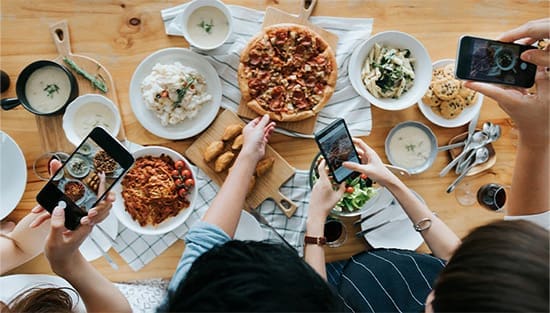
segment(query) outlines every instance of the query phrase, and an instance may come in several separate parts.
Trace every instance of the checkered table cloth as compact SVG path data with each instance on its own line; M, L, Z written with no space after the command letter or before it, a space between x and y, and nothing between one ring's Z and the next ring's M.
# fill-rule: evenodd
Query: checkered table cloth
M344 118L350 131L353 136L368 136L372 128L372 121L370 103L357 94L351 85L348 76L348 65L351 54L366 39L370 37L373 22L373 18L357 18L323 17L315 16L310 18L311 22L337 35L339 39L336 51L336 57L338 68L338 78L334 93L330 100L317 117L315 131L321 130L337 118ZM232 34L226 43L219 48L208 52L197 50L193 50L205 56L219 74L222 84L222 107L236 112L241 98L240 90L237 83L237 70L240 60L240 54L250 39L260 31L263 22L264 12L234 5L228 5L234 20ZM187 3L160 11L165 25L165 30L168 35L183 36L182 23L182 13ZM313 135L306 135L277 128L277 131L295 137L313 138Z

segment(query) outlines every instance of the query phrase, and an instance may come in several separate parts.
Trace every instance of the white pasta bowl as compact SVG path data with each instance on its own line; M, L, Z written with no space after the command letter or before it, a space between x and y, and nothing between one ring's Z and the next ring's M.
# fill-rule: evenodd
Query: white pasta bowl
M352 85L358 94L374 105L382 109L389 110L399 110L407 108L415 104L424 94L428 88L431 80L432 64L428 53L425 47L415 38L405 33L396 31L385 31L377 34L371 37L355 49L350 59L348 68L349 76ZM413 66L415 76L413 84L411 88L396 98L378 98L368 91L363 82L362 75L362 70L369 53L373 48L375 43L389 48L408 49L414 61Z
M168 218L159 224L155 225L148 225L142 226L136 221L132 217L126 210L124 200L122 196L122 186L119 182L113 189L116 195L116 199L112 208L118 220L130 230L143 235L160 235L171 231L182 225L190 215L194 208L194 207L198 193L198 189L196 185L192 188L191 192L187 196L190 204L187 208L182 210L175 216ZM150 146L137 149L132 153L136 161L139 157L148 156L153 156L157 157L163 154L169 156L174 162L178 160L183 160L187 168L191 171L193 179L197 178L196 173L193 169L188 161L179 153L169 148L158 146Z
M121 119L119 111L116 105L107 97L97 94L86 94L78 97L69 104L63 116L63 121L62 126L65 133L66 137L73 145L78 146L89 132L96 126L101 126L109 132L112 136L117 136L120 130L121 124Z

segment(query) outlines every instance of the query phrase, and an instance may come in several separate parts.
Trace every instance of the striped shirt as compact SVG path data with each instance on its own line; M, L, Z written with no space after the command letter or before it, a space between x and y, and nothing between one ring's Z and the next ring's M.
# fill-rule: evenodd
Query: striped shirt
M436 278L445 265L445 261L427 254L419 254L412 251L392 249L376 249L369 251L363 252L354 256L349 260L327 264L327 277L330 284L335 287L343 303L344 310L352 312L423 312L426 298L431 291Z

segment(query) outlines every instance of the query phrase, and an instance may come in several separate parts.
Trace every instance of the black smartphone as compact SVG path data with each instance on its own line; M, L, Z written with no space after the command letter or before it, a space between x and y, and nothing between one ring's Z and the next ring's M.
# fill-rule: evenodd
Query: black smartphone
M65 228L72 230L76 229L80 224L80 220L89 210L95 206L134 163L134 159L130 152L117 140L101 127L95 127L70 156L63 165L49 180L36 197L37 202L51 213L56 206L61 206L65 208ZM104 173L106 187L104 193L98 194L100 177Z
M315 139L323 156L327 162L330 171L334 179L338 184L349 178L357 177L359 173L350 170L342 166L343 162L347 161L360 163L359 157L356 151L344 119L337 119L325 128L315 134Z
M536 65L520 59L520 55L527 50L536 48L532 46L508 43L468 36L464 36L459 39L457 62L456 67L456 76L461 79L510 85L528 88L534 85L536 71Z

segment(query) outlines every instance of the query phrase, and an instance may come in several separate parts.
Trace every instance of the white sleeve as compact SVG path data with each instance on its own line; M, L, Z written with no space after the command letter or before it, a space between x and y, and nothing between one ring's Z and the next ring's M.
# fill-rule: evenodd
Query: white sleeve
M523 220L531 222L544 228L548 230L550 230L550 211L547 211L542 213L529 215L511 216L504 216L504 220Z

